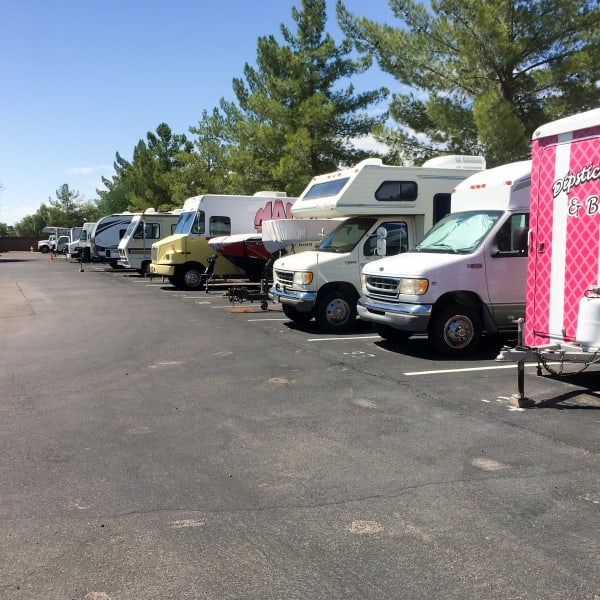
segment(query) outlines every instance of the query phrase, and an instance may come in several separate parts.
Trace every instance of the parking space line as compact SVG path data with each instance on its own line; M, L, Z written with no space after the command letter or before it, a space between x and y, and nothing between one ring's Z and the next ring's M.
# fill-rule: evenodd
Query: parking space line
M501 365L482 367L461 368L432 370L412 372L406 372L402 375L409 376L427 375L436 374L445 374L452 373L471 372L491 370L512 369L516 368L517 364L512 364L508 365Z
M365 340L380 339L380 335L370 335L368 336L355 336L349 337L345 336L332 338L310 338L306 341L310 342L333 341L361 340Z

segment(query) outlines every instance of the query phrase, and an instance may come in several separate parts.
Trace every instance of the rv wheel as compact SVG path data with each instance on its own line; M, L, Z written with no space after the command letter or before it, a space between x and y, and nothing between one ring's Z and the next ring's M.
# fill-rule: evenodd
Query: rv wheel
M429 340L439 352L445 355L454 357L468 354L478 346L482 333L482 324L480 316L474 307L468 305L456 304L443 309L436 317L429 334Z
M334 290L326 293L318 302L316 308L315 319L322 330L333 332L339 332L346 331L353 326L356 316L356 299L341 291Z
M294 307L286 303L282 303L282 309L285 316L294 322L299 324L303 324L308 322L312 319L313 315L312 311L308 312L300 312Z

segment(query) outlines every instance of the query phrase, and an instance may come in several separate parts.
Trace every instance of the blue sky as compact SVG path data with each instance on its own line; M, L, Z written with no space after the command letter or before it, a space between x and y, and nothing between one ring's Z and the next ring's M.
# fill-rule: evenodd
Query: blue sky
M199 121L203 110L212 111L222 97L233 101L232 78L243 77L244 63L255 64L258 37L273 34L281 44L280 23L295 31L290 9L300 6L300 0L226 0L218 3L205 0L88 0L5 0L0 7L0 172L0 222L11 225L34 212L50 198L55 199L57 188L66 183L88 200L96 199L102 176L110 177L116 152L130 160L134 146L163 121L176 133L185 133ZM376 21L395 23L386 0L346 0L348 10ZM372 89L385 85L395 92L397 82L374 67L353 82L358 90ZM335 0L328 0L328 31L338 40L341 36L335 20Z

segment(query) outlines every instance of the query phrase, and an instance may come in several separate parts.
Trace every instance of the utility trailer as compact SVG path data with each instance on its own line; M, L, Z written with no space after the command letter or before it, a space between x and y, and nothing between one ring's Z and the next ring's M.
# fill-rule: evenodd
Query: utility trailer
M524 366L526 362L537 362L539 375L544 367L551 374L562 374L567 363L576 363L580 371L600 360L600 109L595 109L543 125L534 132L532 143L532 168L525 319L520 325L518 347L502 349L496 360L518 362L518 404L523 407L532 403L524 394Z

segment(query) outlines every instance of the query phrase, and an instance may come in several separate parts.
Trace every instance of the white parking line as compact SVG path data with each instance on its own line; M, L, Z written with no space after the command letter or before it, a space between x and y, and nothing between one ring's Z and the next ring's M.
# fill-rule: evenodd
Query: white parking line
M453 373L483 371L490 370L512 369L516 368L517 364L512 364L508 365L500 365L484 367L461 368L433 370L412 372L406 372L402 375L409 376Z
M278 321L282 322L289 321L289 319L281 318L257 318L255 319L248 319L248 322L265 321Z
M370 335L368 336L356 336L348 337L344 336L332 338L310 338L306 341L311 342L334 341L360 340L365 340L380 339L380 335Z

